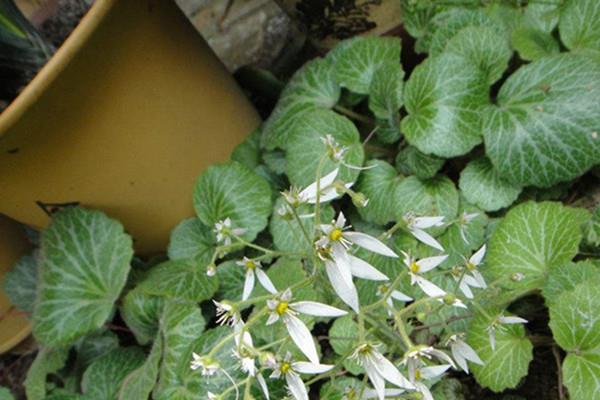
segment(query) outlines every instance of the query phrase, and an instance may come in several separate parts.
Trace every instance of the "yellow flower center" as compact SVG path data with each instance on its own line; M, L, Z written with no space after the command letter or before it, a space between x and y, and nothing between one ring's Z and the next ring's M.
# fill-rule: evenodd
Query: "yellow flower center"
M289 309L289 303L285 302L280 302L276 307L275 312L276 310L277 314L282 315Z
M335 241L337 241L341 239L343 233L341 229L337 228L332 231L331 232L329 236L330 240Z
M416 380L420 380L422 379L422 375L420 370L418 368L415 372L415 378Z
M245 262L246 269L247 268L253 270L256 268L256 264L251 260L249 260Z
M477 267L476 265L469 261L467 261L466 265L468 270L471 271L475 270Z
M280 367L280 370L282 374L285 374L290 371L291 367L291 364L287 362L283 362Z
M412 273L418 273L420 271L420 267L417 263L416 261L413 261L410 266L410 269Z

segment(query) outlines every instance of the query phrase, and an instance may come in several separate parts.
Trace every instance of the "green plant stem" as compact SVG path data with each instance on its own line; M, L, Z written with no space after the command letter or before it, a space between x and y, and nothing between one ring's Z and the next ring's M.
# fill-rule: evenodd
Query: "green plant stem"
M335 105L333 109L338 112L348 117L357 121L372 125L374 125L374 121L371 118L355 112L352 110L347 108L340 105Z

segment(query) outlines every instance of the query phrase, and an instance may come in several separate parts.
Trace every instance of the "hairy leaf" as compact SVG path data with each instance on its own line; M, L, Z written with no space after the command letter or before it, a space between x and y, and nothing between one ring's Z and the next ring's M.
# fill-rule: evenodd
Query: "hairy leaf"
M575 50L579 50L590 49L600 51L600 3L595 0L568 0L560 15L559 27L559 31L562 42L570 49Z
M171 234L168 250L168 255L171 260L192 260L202 267L205 267L210 261L216 246L215 235L210 228L206 226L197 218L191 218L183 221L174 228Z
M21 310L29 314L33 313L35 304L37 283L38 265L38 254L33 254L24 256L19 260L5 276L4 290L9 299L12 304Z
M358 212L365 221L383 225L394 220L395 216L394 209L390 207L389 200L390 194L394 193L401 179L397 173L393 166L382 160L372 160L365 165L371 168L363 171L359 178L356 186L356 190L364 194L369 201L365 207L358 208Z
M436 156L430 155L423 153L413 146L407 146L399 152L395 160L396 167L402 174L407 175L412 174L421 179L426 179L434 177L444 164L445 160Z
M600 400L600 348L593 352L587 352L580 354L568 354L563 363L562 369L563 371L564 383L568 390L571 400Z

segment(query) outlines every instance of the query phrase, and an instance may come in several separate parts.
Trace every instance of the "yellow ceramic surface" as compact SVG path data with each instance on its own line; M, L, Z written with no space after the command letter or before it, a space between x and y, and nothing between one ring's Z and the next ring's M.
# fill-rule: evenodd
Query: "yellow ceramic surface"
M25 236L22 227L18 224L1 215L0 216L0 288L4 287L5 276L8 271L20 257L26 253L29 247ZM8 350L16 345L28 335L31 330L30 324L25 315L11 305L8 300L5 294L0 289L0 354Z
M123 222L127 231L134 237L137 250L145 254L164 250L171 229L181 220L193 215L191 197L194 180L208 164L227 159L231 151L259 122L258 116L226 71L172 0L96 0L94 5L62 47L13 103L0 116L0 212L35 227L44 227L49 218L36 202L48 204L77 202L85 206L101 209Z

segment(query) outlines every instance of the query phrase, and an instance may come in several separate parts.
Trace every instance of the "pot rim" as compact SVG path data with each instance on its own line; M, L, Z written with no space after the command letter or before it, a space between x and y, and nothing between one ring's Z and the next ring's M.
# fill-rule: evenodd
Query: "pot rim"
M112 6L117 0L95 0L92 6L81 19L79 23L54 54L19 94L0 115L0 138L8 131L37 100L67 66L87 41L104 18Z

